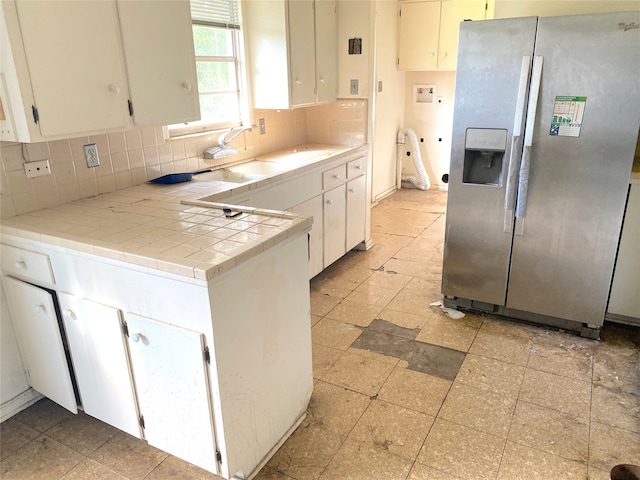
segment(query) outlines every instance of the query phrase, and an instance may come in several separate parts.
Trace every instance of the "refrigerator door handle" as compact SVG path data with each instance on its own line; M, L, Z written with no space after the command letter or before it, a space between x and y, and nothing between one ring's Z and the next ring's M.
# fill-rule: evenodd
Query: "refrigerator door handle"
M529 178L529 173L532 150L532 142L541 80L543 60L543 56L534 56L533 69L526 120L523 153L520 168L517 196L516 213L516 235L523 235L524 231L524 219L526 215L527 199L527 194Z
M507 178L505 191L504 218L504 225L503 232L508 233L512 232L514 211L515 206L516 180L520 165L521 155L520 157L521 146L520 142L522 135L522 130L524 118L524 112L527 89L531 66L531 56L526 55L522 59L521 70L519 84L518 94L516 103L515 114Z

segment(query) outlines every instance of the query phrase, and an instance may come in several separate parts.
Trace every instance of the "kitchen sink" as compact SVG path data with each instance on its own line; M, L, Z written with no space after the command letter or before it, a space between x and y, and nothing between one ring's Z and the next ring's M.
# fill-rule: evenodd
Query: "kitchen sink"
M233 183L245 183L261 179L266 175L262 174L258 174L246 172L240 172L225 168L223 169L215 170L201 176L202 179L208 181L219 181Z
M289 165L270 162L266 161L254 160L245 163L230 167L227 167L229 171L234 173L265 176L281 172L288 169Z

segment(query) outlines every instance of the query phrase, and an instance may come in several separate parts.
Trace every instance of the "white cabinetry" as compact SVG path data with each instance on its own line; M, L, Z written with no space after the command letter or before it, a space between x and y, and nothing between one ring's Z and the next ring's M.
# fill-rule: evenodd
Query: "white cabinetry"
M252 80L254 108L271 109L289 108L336 100L337 96L337 1L331 0L244 0L243 5L243 16L245 27L245 37L249 58L249 69Z
M361 242L365 234L365 217L362 213L366 207L366 177L363 175L347 182L346 193L346 249L347 251L353 248Z
M325 267L336 261L346 253L345 239L346 237L346 223L345 219L346 209L346 186L343 184L324 193L323 223L324 237L324 263Z
M27 370L29 385L39 392L70 411L77 413L76 400L59 325L53 295L50 291L6 275L3 280L10 312L12 317L23 361Z
M60 292L59 299L64 326L68 341L81 400L85 413L128 433L136 437L141 438L139 417L134 388L123 331L121 313L118 309L103 305L72 295Z
M215 448L208 381L208 374L205 363L205 349L204 334L131 314L126 314L126 320L131 360L140 409L143 415L145 439L152 445L210 471L216 471Z
M485 19L487 5L485 0L447 0L413 1L401 1L400 7L398 53L398 68L402 70L417 71L440 70L456 70L459 27L459 23L464 20L478 20Z
M322 195L318 195L310 199L293 207L292 211L298 214L311 216L315 219L309 234L309 278L313 277L322 271L324 267L323 262L323 244L324 232L322 222L319 220L323 218L323 200Z
M199 111L188 1L152 2L107 1L75 2L56 2L17 0L2 1L3 50L0 71L3 78L5 119L2 123L3 140L30 142L122 128L132 125L157 125L199 118ZM135 113L130 121L130 110Z

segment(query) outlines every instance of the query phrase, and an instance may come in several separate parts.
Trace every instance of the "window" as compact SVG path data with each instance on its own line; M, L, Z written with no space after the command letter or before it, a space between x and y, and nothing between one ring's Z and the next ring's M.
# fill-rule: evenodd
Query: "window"
M240 27L239 0L191 0L192 23L201 115L201 120L188 123L168 126L171 136L214 130L240 125L248 119L245 90L244 86L242 37Z

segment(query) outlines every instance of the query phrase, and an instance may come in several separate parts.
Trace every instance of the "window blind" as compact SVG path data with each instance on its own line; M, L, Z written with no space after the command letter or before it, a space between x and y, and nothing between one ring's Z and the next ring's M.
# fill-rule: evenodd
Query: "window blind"
M239 0L190 0L191 10L191 14L193 23L198 24L222 27L230 29L240 29L240 11Z

